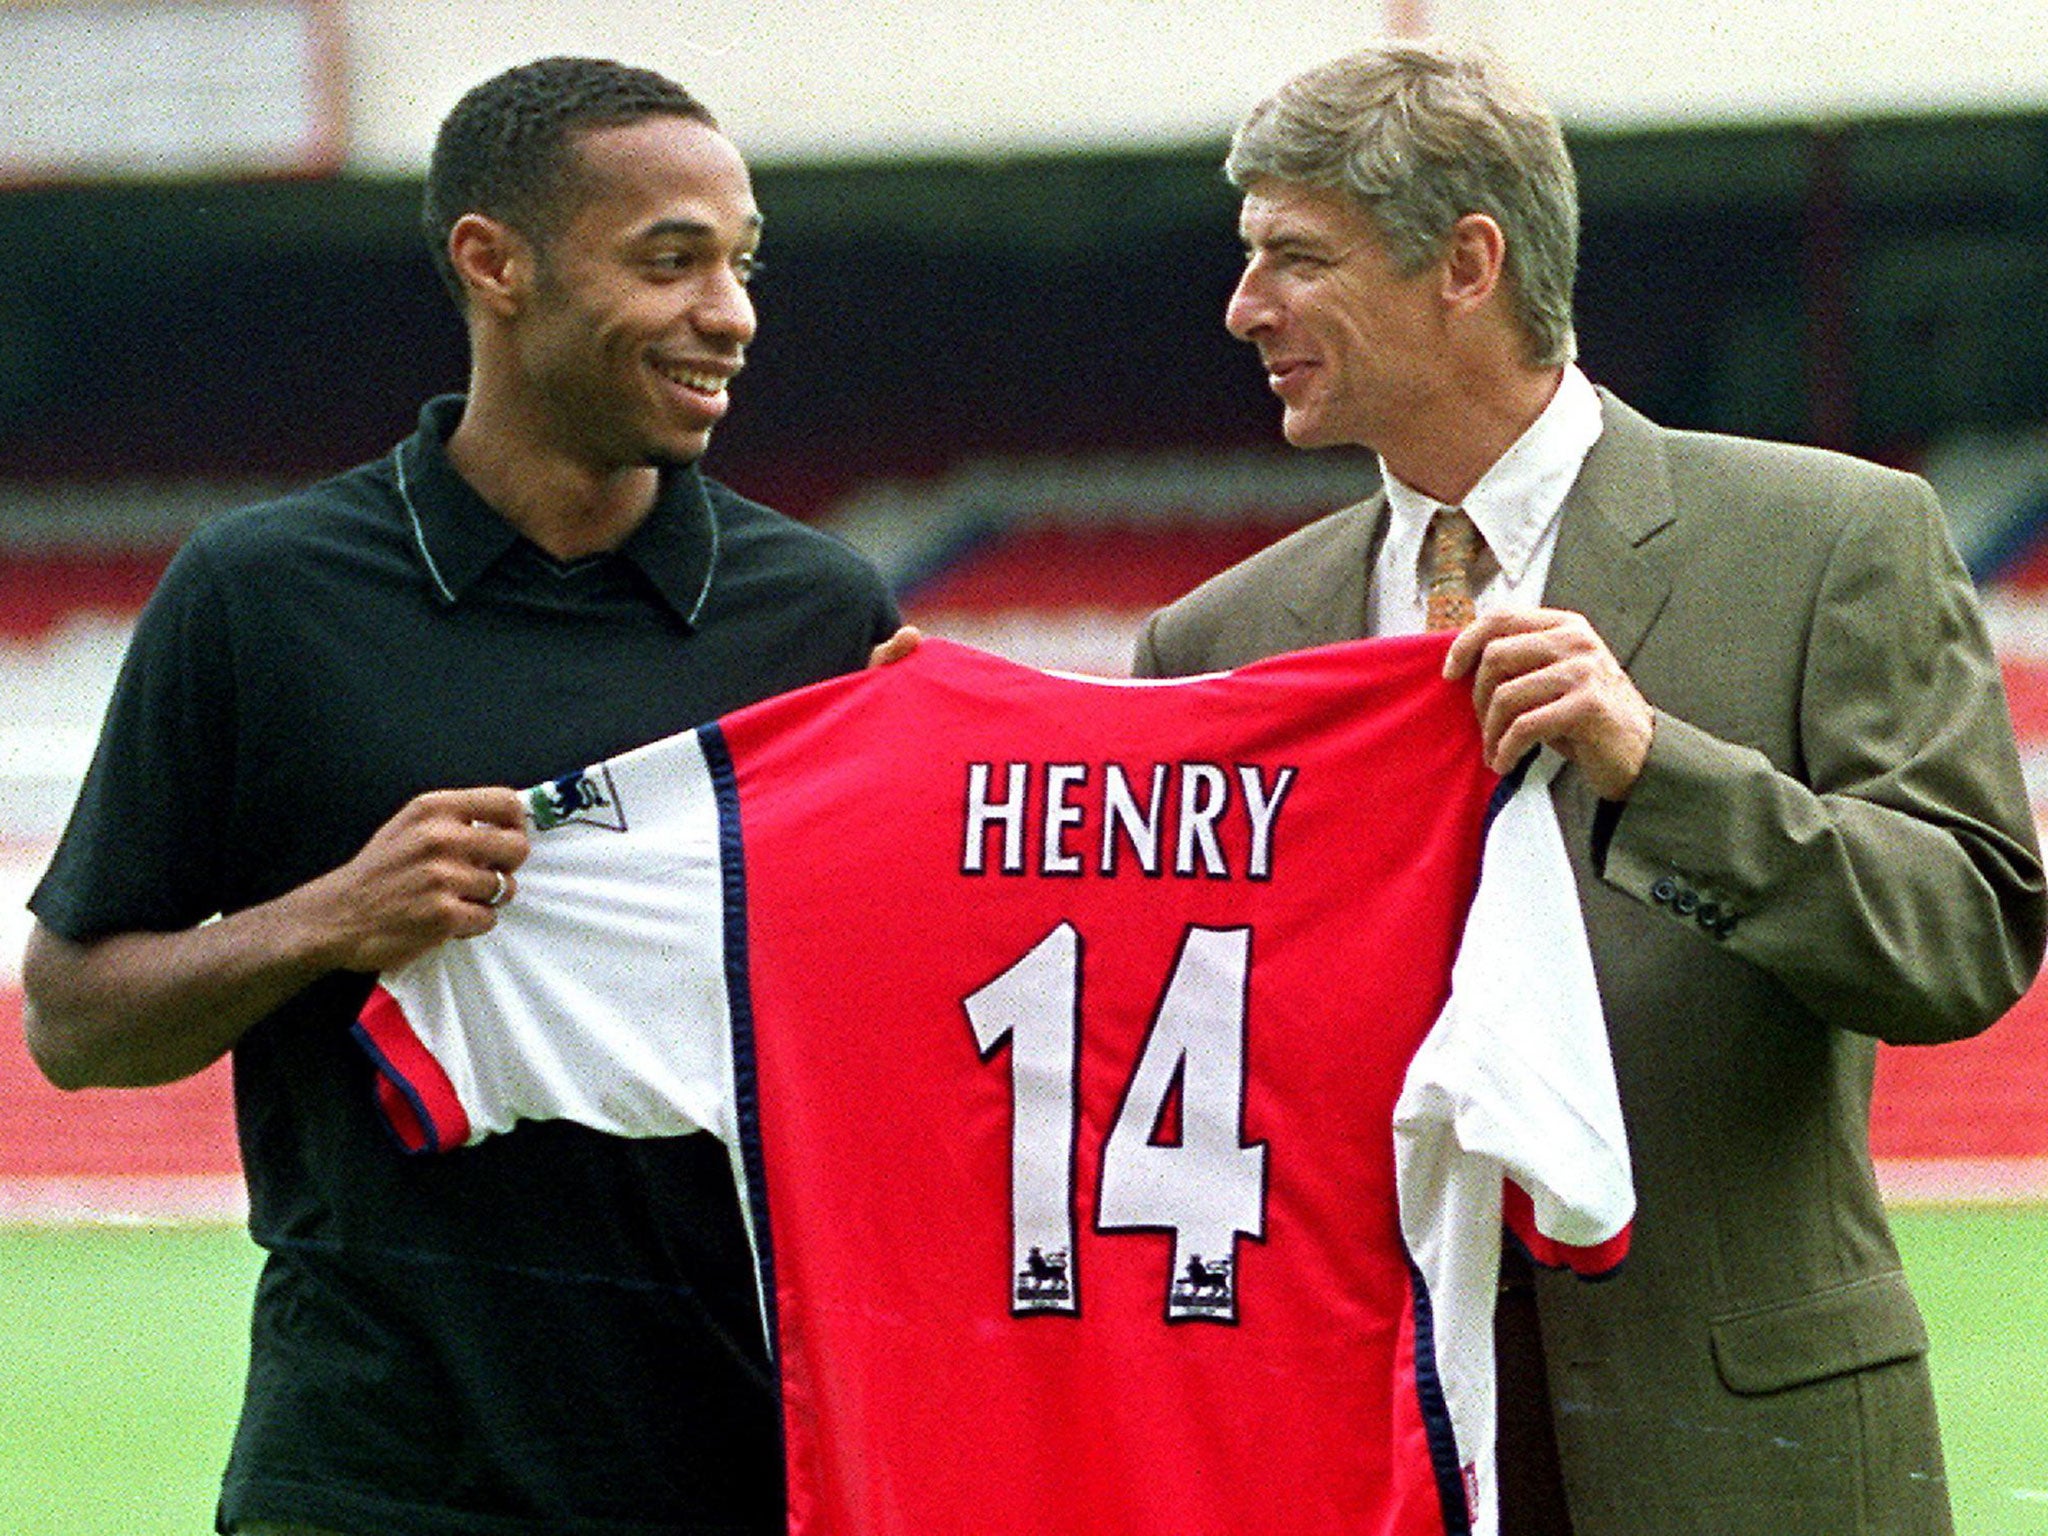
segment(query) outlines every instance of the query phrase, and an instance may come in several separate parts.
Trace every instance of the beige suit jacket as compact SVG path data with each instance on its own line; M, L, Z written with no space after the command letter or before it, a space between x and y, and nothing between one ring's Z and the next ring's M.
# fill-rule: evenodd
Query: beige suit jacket
M1804 1536L1950 1529L1921 1325L1877 1197L1867 1139L1876 1042L1935 1042L1981 1031L2019 997L2038 965L2045 924L2042 869L2002 689L1971 588L1931 491L1918 479L1819 451L1660 429L1603 391L1604 430L1566 502L1545 602L1587 615L1658 712L1650 759L1617 821L1567 772L1557 789L1600 977L1640 1195L1635 1247L1619 1277L1598 1286L1542 1275L1539 1306L1577 1536ZM1148 622L1136 663L1146 676L1197 672L1367 632L1366 579L1386 515L1378 496L1319 521L1202 586Z

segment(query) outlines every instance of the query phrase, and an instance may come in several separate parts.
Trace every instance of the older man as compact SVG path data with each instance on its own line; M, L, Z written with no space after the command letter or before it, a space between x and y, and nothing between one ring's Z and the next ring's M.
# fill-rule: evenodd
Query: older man
M1501 1296L1503 1531L1583 1535L1936 1533L1951 1525L1921 1325L1872 1178L1866 1127L1876 1042L1934 1043L1983 1030L2022 992L2040 961L2043 876L1999 681L1970 586L1925 483L1835 454L1659 428L1587 380L1574 364L1575 177L1554 115L1491 59L1444 46L1399 44L1369 49L1302 74L1250 113L1229 152L1248 258L1226 324L1258 351L1295 446L1362 445L1378 453L1384 488L1218 577L1153 618L1139 643L1139 672L1176 675L1342 638L1459 624L1447 670L1471 678L1489 755L1501 769L1544 742L1571 760L1558 792L1602 984L1640 1193L1636 1247L1621 1278L1593 1288L1510 1264Z

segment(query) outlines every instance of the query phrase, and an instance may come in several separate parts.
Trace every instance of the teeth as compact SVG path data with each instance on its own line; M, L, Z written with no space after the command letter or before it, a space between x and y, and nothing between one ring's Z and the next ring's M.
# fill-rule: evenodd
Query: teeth
M683 386L699 392L715 395L724 393L728 382L724 376L669 365L657 364L657 370L670 380Z

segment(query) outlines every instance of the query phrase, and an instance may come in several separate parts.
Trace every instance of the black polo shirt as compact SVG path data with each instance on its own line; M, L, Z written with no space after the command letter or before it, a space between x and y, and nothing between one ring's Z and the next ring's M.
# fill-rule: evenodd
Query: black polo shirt
M443 449L462 404L450 396L425 407L419 432L388 456L303 492L207 522L181 550L141 619L74 817L30 906L52 930L78 941L129 930L174 930L269 899L347 861L406 799L429 788L536 782L802 684L859 667L898 617L875 572L843 546L682 468L663 473L657 508L618 552L562 565L525 540L456 474ZM250 1031L234 1053L235 1096L254 1238L270 1252L256 1295L249 1387L223 1493L223 1522L268 1518L405 1536L638 1536L781 1531L782 1485L773 1380L760 1337L751 1266L723 1149L707 1135L628 1144L565 1124L530 1125L452 1159L405 1159L374 1117L369 1065L347 1034L369 978L336 974L315 985Z

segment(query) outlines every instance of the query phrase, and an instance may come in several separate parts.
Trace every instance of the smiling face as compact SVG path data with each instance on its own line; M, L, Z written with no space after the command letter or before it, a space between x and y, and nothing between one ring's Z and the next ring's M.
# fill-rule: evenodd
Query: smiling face
M748 289L761 223L744 163L730 141L712 127L687 117L663 115L585 132L575 139L574 195L561 222L532 246L532 276L512 330L529 416L557 450L599 472L698 459L728 407L727 385L740 368L756 325Z
M1239 224L1248 260L1225 313L1230 333L1257 347L1270 387L1284 404L1284 436L1297 448L1357 444L1385 452L1419 421L1443 392L1449 356L1438 261L1411 275L1398 270L1370 216L1350 197L1335 190L1269 179L1252 183L1244 197Z

